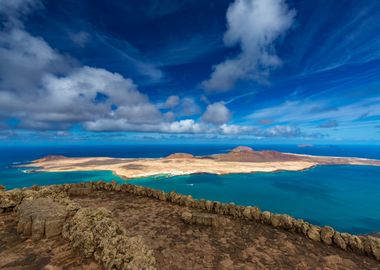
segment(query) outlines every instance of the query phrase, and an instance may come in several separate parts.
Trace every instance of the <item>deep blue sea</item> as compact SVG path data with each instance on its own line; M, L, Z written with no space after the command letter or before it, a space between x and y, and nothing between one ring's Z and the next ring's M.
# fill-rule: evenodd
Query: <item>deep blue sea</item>
M202 198L224 202L232 202L242 205L254 205L259 207L263 210L279 213L286 213L319 225L329 225L339 230L358 234L376 232L380 232L380 167L368 166L336 166L321 166L299 172L281 172L269 173L237 174L221 176L206 174L172 177L156 177L132 180L133 183L169 191L175 190L180 193L189 194L196 198ZM63 155L71 157L96 156L125 157L161 157L176 152L185 152L197 155L203 155L226 152L236 145L123 145L95 146L0 146L0 185L5 185L8 189L34 185L81 182L85 181L102 180L109 181L113 180L124 181L109 171L70 172L56 173L26 173L24 168L18 168L14 166L48 155ZM317 155L348 156L380 159L380 146L324 146L302 147L290 145L250 145L255 149L264 149Z

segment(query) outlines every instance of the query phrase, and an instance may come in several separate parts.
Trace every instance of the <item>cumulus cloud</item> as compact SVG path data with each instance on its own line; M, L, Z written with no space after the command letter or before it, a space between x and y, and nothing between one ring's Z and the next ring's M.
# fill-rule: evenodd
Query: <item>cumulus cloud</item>
M0 118L15 118L20 120L19 128L46 130L51 129L66 129L75 124L84 124L90 127L94 126L96 121L96 128L100 130L100 124L109 125L113 120L115 125L122 120L138 130L141 123L141 129L146 129L145 125L151 125L161 122L164 118L157 107L150 101L148 97L139 91L133 81L117 73L113 73L103 69L85 66L81 66L72 59L62 55L51 47L44 39L32 35L25 31L21 25L11 24L0 32ZM2 6L7 8L7 14L16 20L18 16L25 13L24 9L39 1L18 1L13 2L1 1Z
M289 29L292 24L296 11L290 10L284 0L236 0L229 7L227 11L227 30L224 36L224 44L227 46L239 46L241 50L240 54L233 58L227 59L213 67L213 71L209 79L202 82L203 89L214 91L227 91L234 87L235 83L239 80L255 80L261 82L266 81L271 70L281 65L282 61L276 54L274 46L275 41Z
M135 130L146 132L174 133L209 133L213 130L201 123L198 123L192 119L187 119L178 121L168 122L164 122L148 124L134 124L129 122L124 119L101 119L85 123L87 130L94 131L137 131Z
M202 115L202 119L204 122L218 125L223 124L229 121L231 117L231 113L228 109L224 104L223 102L217 102L211 104L207 106L206 112Z

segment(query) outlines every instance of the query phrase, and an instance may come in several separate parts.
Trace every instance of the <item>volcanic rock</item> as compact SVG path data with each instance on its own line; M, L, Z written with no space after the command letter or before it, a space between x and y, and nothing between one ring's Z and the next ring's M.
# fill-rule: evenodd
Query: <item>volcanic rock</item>
M37 198L39 199L28 201L23 201L20 205L17 210L19 219L17 227L17 231L25 236L31 236L33 240L38 240L44 237L48 238L56 236L61 234L63 225L65 221L67 214L66 207L57 203L52 200L48 198Z

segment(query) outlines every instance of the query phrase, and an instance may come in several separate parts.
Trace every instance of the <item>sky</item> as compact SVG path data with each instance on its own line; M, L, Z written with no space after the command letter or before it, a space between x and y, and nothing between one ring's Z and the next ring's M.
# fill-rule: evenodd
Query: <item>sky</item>
M303 0L130 0L123 1L77 0L0 0L0 144L22 143L97 142L197 143L232 142L318 144L380 144L380 1L330 0L311 1Z

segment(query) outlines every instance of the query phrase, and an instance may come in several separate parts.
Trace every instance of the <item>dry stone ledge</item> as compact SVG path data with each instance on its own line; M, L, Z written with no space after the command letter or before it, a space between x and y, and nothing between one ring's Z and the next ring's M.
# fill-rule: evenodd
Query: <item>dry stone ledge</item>
M79 250L85 258L94 256L96 260L102 264L106 270L119 270L123 269L140 270L140 269L151 270L155 270L155 259L152 251L145 246L141 237L127 237L126 233L123 227L117 223L112 218L112 213L101 206L100 208L83 208L79 209L69 222L64 225L63 232L63 236L69 240L73 248Z
M37 198L39 199L27 201L27 200L23 201L19 206L17 211L18 213L18 219L17 231L25 236L30 236L34 240L38 240L44 237L48 238L56 236L61 234L63 225L66 219L67 215L66 207L55 202L49 198Z
M202 225L211 226L215 227L227 224L229 220L228 219L214 214L200 213L183 212L181 216L182 219L185 223L190 224L195 224Z

